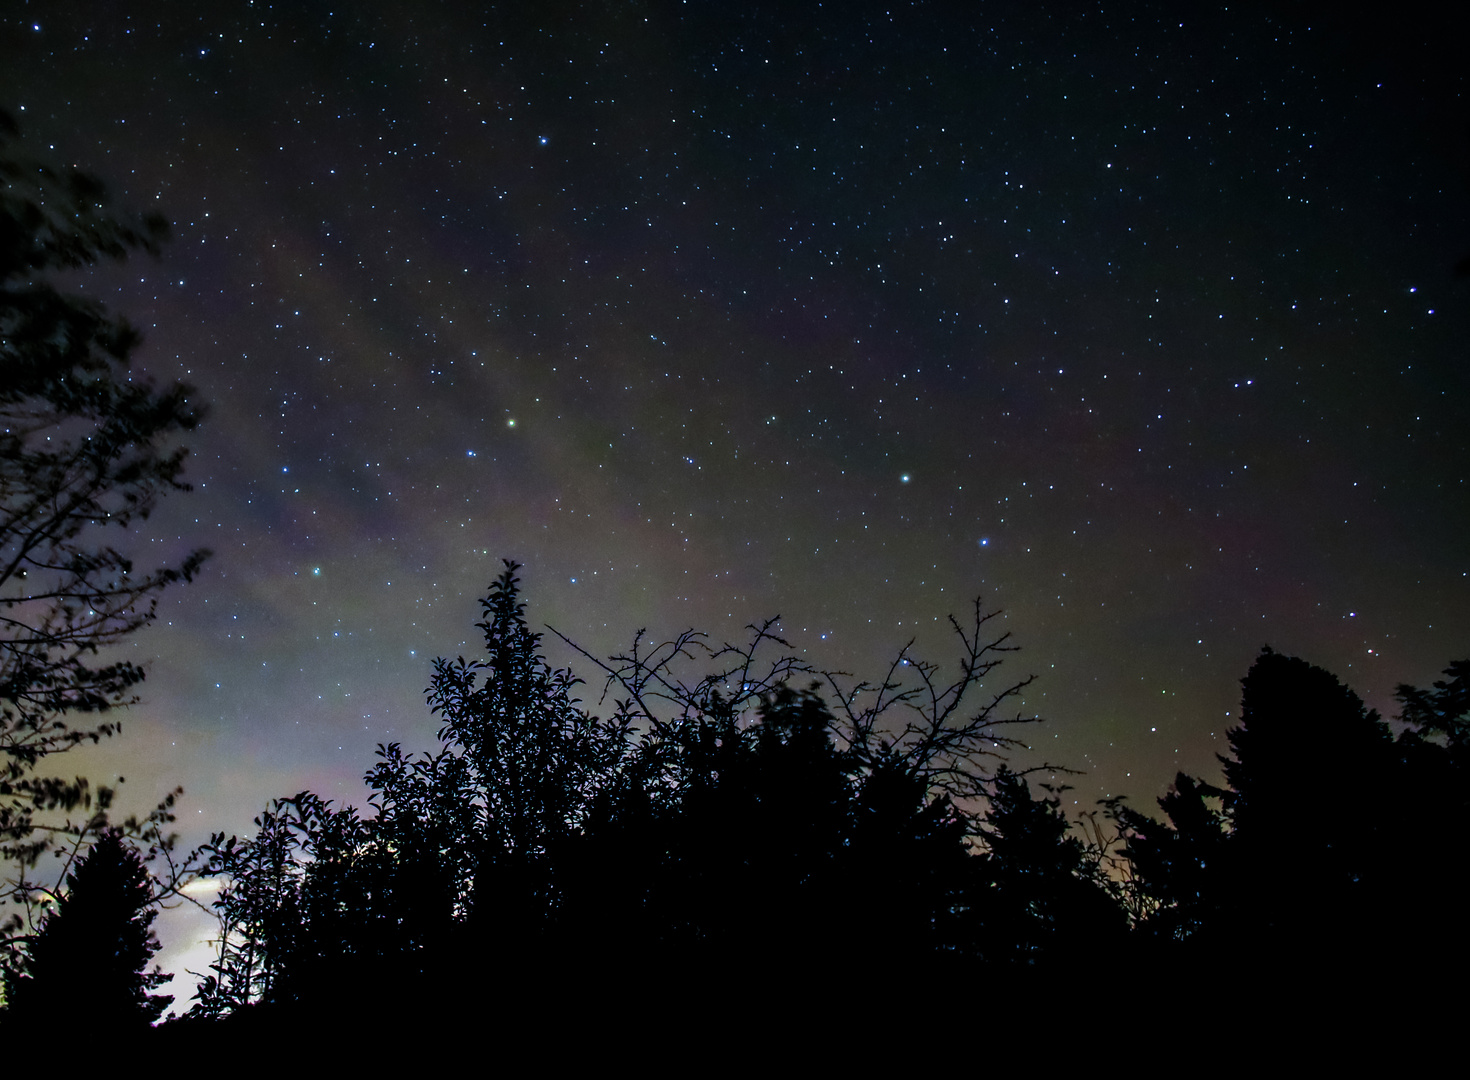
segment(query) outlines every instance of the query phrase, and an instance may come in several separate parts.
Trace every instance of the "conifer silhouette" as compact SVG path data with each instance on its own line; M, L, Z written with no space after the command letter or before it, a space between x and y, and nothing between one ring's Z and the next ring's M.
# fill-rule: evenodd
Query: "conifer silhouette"
M151 928L155 912L149 875L139 851L126 842L119 829L105 830L66 878L66 888L32 942L21 972L7 989L11 1013L16 1020L32 1021L81 1004L93 1026L108 1028L140 1027L155 1022L173 998L150 993L170 977L156 969L145 970L159 946Z

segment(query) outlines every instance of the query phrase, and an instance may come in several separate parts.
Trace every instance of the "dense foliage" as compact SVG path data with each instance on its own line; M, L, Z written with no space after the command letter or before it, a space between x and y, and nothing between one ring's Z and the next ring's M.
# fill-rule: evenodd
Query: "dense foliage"
M1089 835L1069 824L1055 795L1036 797L1026 779L989 755L1013 743L997 708L1025 684L1010 684L973 715L960 702L992 670L1006 639L982 644L979 607L956 683L939 684L934 667L901 657L893 671L916 674L917 686L798 685L811 673L785 653L763 667L759 649L784 645L762 626L749 646L709 650L695 634L598 664L620 699L606 720L583 708L571 673L549 668L527 623L512 564L483 601L484 658L437 661L427 699L440 721L440 750L417 758L386 745L366 777L375 814L365 818L306 793L274 804L251 839L215 837L211 871L224 877L222 953L195 1006L196 1017L259 1012L313 1017L349 1005L340 988L366 979L390 988L397 1010L417 1000L514 1011L563 984L658 997L677 985L694 1000L834 1002L892 985L966 985L987 972L1026 997L1038 978L1160 977L1183 966L1225 987L1287 964L1297 974L1404 977L1418 972L1393 931L1362 932L1383 910L1435 909L1453 899L1449 829L1465 802L1460 682L1401 692L1408 726L1399 737L1326 671L1265 650L1245 679L1242 724L1231 731L1224 788L1182 775L1161 802L1162 823L1115 800ZM1366 816L1349 815L1325 800L1367 775L1381 797ZM681 681L680 661L713 660L714 674ZM1463 949L1464 932L1453 931L1443 947Z
M998 661L1006 638L982 643L983 614L961 634L966 656L958 682L940 687L931 666L903 660L920 685L838 688L841 723L816 690L791 687L802 666L785 654L766 664L757 650L786 644L761 626L748 647L711 650L693 633L648 651L641 642L602 668L625 696L606 720L590 714L573 695L578 680L548 666L527 623L512 564L483 603L484 658L437 661L427 701L441 722L438 753L414 757L389 744L366 777L375 814L366 819L305 792L264 812L254 839L214 837L210 870L230 882L221 899L222 952L196 1010L214 1016L254 1003L310 1002L315 1009L351 971L440 986L479 980L487 969L509 974L507 988L554 972L595 979L612 970L635 982L677 969L719 970L726 991L776 966L817 978L857 957L870 972L912 966L939 955L978 955L975 935L1002 917L998 909L967 918L963 896L1028 853L979 863L969 856L976 821L954 801L985 789L985 757L1014 742L998 709L1024 684L1007 687L974 714L960 705ZM1055 869L1106 900L1079 847L1071 865ZM715 672L683 683L676 668L701 656L714 660ZM1062 831L1066 825L1050 804L1041 815ZM1025 780L1008 775L1008 789L1024 799ZM1033 952L1051 947L1055 934L1027 945ZM1034 825L1017 817L1007 827L1018 834Z

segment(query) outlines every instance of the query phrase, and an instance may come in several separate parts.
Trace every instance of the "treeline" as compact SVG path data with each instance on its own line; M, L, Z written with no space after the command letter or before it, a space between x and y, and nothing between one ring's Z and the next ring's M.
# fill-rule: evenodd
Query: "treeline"
M1004 637L987 641L984 612L958 631L965 655L956 682L940 686L934 667L902 656L882 686L830 684L836 714L800 664L766 625L744 646L710 650L696 633L651 648L639 638L631 652L602 665L617 698L610 718L598 719L579 703L572 674L549 667L527 622L512 564L483 601L484 658L437 661L427 700L440 722L438 753L414 757L389 744L366 777L372 814L332 806L310 792L278 802L259 818L253 839L214 837L207 871L230 882L219 900L222 952L195 1005L196 1015L221 1016L255 1005L327 1008L337 987L369 980L392 988L402 1008L420 995L506 1008L540 982L567 980L653 995L671 985L738 997L825 983L838 971L898 975L951 955L1015 963L1064 951L1068 934L1122 934L1126 924L1053 803L1031 802L1023 778L987 767L1016 742L1002 708L1025 684L1011 685L971 712L965 705L1008 651ZM974 858L975 817L963 807L990 792L996 797L985 824L993 852ZM1044 845L1050 864L1013 872L1003 852ZM715 672L684 682L681 668L710 660Z
M1403 729L1397 734L1328 672L1266 649L1245 678L1241 724L1230 732L1223 788L1180 773L1156 819L1113 799L1081 830L1066 820L1055 793L1010 769L1000 753L1018 744L1004 709L1025 685L983 686L1007 649L1005 637L987 641L984 613L957 630L965 655L955 682L939 683L937 669L902 655L882 685L817 684L788 652L761 668L761 651L785 646L763 626L748 646L710 652L697 634L598 663L618 700L609 718L597 719L576 698L577 680L544 660L509 566L483 603L484 658L437 662L428 700L440 723L438 752L415 757L389 744L366 776L371 813L336 807L309 792L277 802L258 818L255 837L212 839L207 872L222 877L220 955L193 1004L192 1018L269 1017L276 1021L379 1009L396 1016L461 1009L516 1015L552 987L574 985L594 1000L805 1001L808 1008L901 985L963 995L966 987L1012 986L1017 1003L1043 987L1204 980L1221 993L1404 983L1464 952L1465 935L1451 915L1461 879L1457 839L1464 808L1470 663L1456 663L1430 691L1401 688ZM680 664L708 658L717 673L685 683Z

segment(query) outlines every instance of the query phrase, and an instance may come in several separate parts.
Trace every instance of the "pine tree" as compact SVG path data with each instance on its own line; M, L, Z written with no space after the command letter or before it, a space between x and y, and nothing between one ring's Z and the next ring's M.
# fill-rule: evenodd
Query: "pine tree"
M1111 951L1121 941L1125 917L1102 886L1099 869L1080 840L1069 834L1071 828L1056 797L1033 798L1026 779L1003 765L995 774L988 812L978 831L988 851L977 864L978 886L972 894L976 944L983 957L991 963L1032 967L1082 962Z
M66 887L31 944L21 971L6 989L12 1019L27 1022L74 1014L81 1009L93 1025L106 1028L138 1027L155 1022L173 998L150 993L170 977L156 969L145 970L159 946L151 928L155 915L150 877L139 852L126 841L118 829L106 829L66 877Z

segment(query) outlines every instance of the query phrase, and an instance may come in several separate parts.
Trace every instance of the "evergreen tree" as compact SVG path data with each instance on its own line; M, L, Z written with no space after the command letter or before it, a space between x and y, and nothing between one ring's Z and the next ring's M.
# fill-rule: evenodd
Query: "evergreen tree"
M1388 727L1328 671L1266 649L1242 682L1241 724L1226 734L1235 757L1221 760L1229 787L1227 806L1231 830L1232 874L1226 883L1233 925L1225 929L1234 948L1289 950L1311 967L1342 962L1346 941L1356 939L1359 952L1378 936L1362 932L1374 922L1374 910L1385 883L1377 865L1397 840L1393 819L1404 807L1393 795L1399 784L1399 762ZM1361 796L1368 805L1353 809Z
M159 945L151 929L155 914L150 876L139 853L116 828L104 831L66 877L66 887L31 944L22 969L7 986L11 1022L28 1023L71 1015L84 1016L91 1027L137 1027L155 1022L173 998L150 993L170 977L156 970L145 971Z
M1126 842L1122 853L1131 865L1134 885L1151 897L1153 910L1147 922L1148 933L1173 941L1183 941L1220 924L1221 906L1225 901L1221 884L1230 880L1229 860L1232 855L1225 813L1206 801L1229 794L1180 772L1168 792L1157 800L1167 819L1167 825L1115 802L1112 815L1122 825Z
M1214 980L1243 993L1266 970L1322 985L1355 984L1389 968L1403 969L1400 931L1384 913L1417 901L1429 879L1439 876L1448 852L1445 814L1432 812L1440 793L1416 789L1431 773L1415 774L1408 761L1423 748L1395 741L1386 725L1328 671L1265 648L1242 682L1241 723L1226 734L1234 756L1220 758L1228 785L1220 790L1183 775L1160 803L1172 823L1167 826L1126 810L1118 812L1137 877L1159 906L1143 927L1157 939L1185 942L1194 961L1214 968ZM1218 811L1205 802L1211 796L1221 799Z
M1002 765L994 778L988 810L978 830L987 852L975 862L975 881L969 898L973 945L988 963L1010 966L1054 968L1112 957L1126 927L1122 913L1102 885L1099 868L1070 827L1056 796L1033 798L1026 779Z

